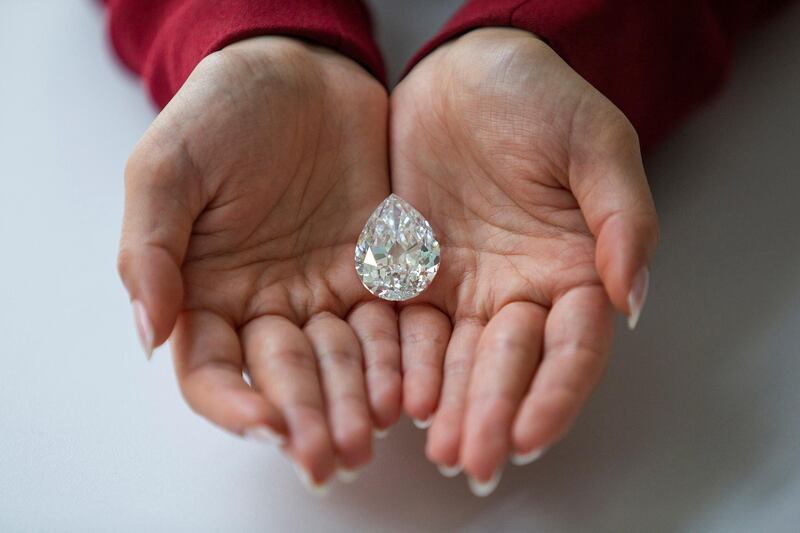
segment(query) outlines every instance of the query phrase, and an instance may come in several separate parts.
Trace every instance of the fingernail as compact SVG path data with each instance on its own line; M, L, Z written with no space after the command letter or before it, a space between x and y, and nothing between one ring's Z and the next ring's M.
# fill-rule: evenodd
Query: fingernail
M132 305L134 320L139 339L148 361L151 359L154 347L154 330L146 309L142 303L137 300L133 300Z
M362 468L350 469L341 467L337 470L336 475L338 480L344 483L351 483L356 481L362 472Z
M248 441L280 447L284 446L286 442L286 438L284 436L277 433L267 426L260 425L246 429L243 434L243 438Z
M463 468L459 465L449 466L445 465L436 465L441 475L447 478L452 478L458 476L461 472Z
M373 431L373 435L378 439L382 439L386 437L389 433L389 429L387 427L386 429L374 428Z
M482 482L470 476L469 475L468 482L470 489L475 496L480 497L485 497L490 495L498 487L502 474L502 469L497 469L489 480L485 482Z
M645 267L638 272L635 278L630 292L628 296L628 302L630 313L628 319L628 326L630 330L634 330L640 318L646 300L649 287L649 269Z
M511 459L512 464L516 466L524 466L532 463L538 459L547 451L546 447L542 447L534 450L525 454L520 454L516 453L512 454Z
M292 463L297 475L305 489L312 495L318 497L324 497L329 491L329 485L326 483L319 484L315 482L310 474L305 469L293 462Z
M416 428L424 430L430 427L432 423L433 419L433 415L430 415L427 419L423 420L416 419L412 418L412 422Z

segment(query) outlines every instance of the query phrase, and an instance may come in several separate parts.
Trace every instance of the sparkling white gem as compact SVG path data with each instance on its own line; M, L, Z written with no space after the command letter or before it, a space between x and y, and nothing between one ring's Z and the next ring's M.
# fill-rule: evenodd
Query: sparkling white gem
M403 301L415 297L428 287L436 275L440 262L440 246L428 221L412 206L393 193L381 203L369 218L357 242L355 253L356 270L364 286L373 294L383 299L391 301Z

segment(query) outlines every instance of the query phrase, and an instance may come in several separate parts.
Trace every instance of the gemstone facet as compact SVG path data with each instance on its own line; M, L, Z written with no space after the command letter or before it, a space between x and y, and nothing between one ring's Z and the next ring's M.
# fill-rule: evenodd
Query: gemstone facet
M373 294L385 300L394 301L403 301L415 297L427 288L437 274L440 261L440 246L428 221L410 204L395 194L391 194L377 208L370 217L360 235L355 250L355 262L356 270L364 286Z

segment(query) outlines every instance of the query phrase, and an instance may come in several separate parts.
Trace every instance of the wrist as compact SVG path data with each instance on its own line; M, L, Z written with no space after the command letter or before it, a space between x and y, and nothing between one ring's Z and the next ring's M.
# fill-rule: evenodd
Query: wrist
M325 77L325 74L334 70L339 71L343 69L356 78L361 76L376 83L381 84L366 68L349 57L336 50L295 37L274 35L262 35L241 40L233 43L206 58L211 61L220 60L232 62L244 61L254 74L265 73L294 73L308 76Z
M469 31L440 45L417 63L408 73L409 75L422 69L439 76L444 72L461 77L468 76L470 72L479 78L486 75L485 69L506 64L511 57L526 57L531 59L554 53L547 43L533 33L515 28L498 26L499 27L480 27Z
M275 35L263 35L244 39L232 43L207 57L212 59L216 56L233 61L242 60L250 62L259 62L276 66L282 65L287 66L291 65L297 68L302 68L310 63L323 60L326 49L294 37ZM326 51L331 55L335 52Z
M512 49L522 47L549 48L545 41L535 34L526 30L510 27L496 26L498 27L482 27L471 30L453 40L443 44L441 48L454 47L469 47L473 49L501 47L508 47Z

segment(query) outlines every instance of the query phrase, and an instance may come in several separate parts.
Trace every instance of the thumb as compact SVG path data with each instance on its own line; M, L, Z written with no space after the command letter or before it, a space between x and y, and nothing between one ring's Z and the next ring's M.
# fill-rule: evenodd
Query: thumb
M577 199L589 227L597 241L596 254L596 268L613 305L628 316L629 329L635 328L645 303L649 282L649 265L658 242L658 219L643 165L637 136L631 125L625 120L615 133L592 144L591 152L578 158L580 163L573 166L570 173L570 186Z
M156 347L164 343L170 336L182 306L183 288L181 269L194 221L204 206L199 184L186 157L165 155L163 150L150 145L144 139L129 160L125 174L125 203L123 227L118 260L118 267L121 278L130 296L136 329L148 359Z

